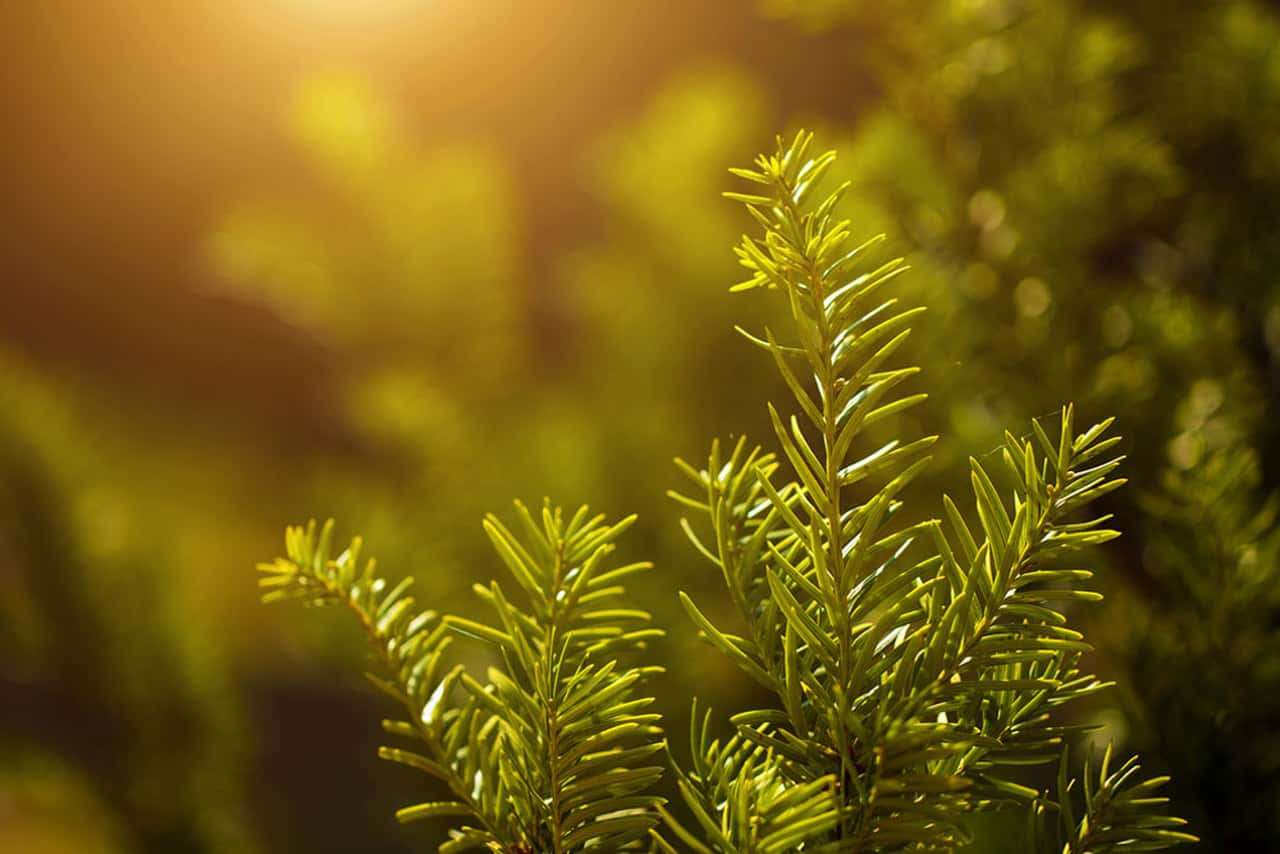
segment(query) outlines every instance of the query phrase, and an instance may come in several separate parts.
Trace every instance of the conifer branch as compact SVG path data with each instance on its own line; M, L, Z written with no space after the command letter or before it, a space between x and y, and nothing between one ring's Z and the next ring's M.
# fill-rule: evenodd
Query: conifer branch
M1112 770L1112 745L1107 746L1095 779L1090 768L1091 762L1086 760L1078 787L1066 778L1067 752L1063 752L1060 766L1058 807L1062 834L1065 838L1060 854L1108 854L1119 851L1154 851L1182 843L1198 841L1197 837L1180 830L1187 823L1182 819L1159 814L1152 809L1168 804L1168 798L1153 794L1168 781L1169 777L1155 777L1140 781L1134 779L1140 769L1136 756L1125 760L1118 769ZM1082 789L1082 808L1078 822L1072 804L1076 788Z
M498 646L506 665L504 672L491 668L492 696L501 709L507 774L531 797L513 802L521 816L526 841L535 851L567 852L602 846L611 850L627 850L645 839L658 817L653 810L662 800L644 792L662 777L662 765L647 764L662 748L658 714L644 711L654 700L635 696L635 689L646 677L663 672L661 667L627 667L618 661L637 654L663 632L649 626L650 614L616 606L626 590L618 582L651 564L635 563L611 568L604 565L617 537L634 522L634 515L610 526L583 506L567 521L558 510L544 505L539 521L517 501L520 538L492 515L485 520L485 531L531 602L532 613L511 605L497 583L475 589L496 610L501 630L453 616L445 621L459 632L475 634Z
M336 558L332 553L333 520L328 520L318 532L315 522L286 529L286 556L259 565L264 602L299 600L310 606L341 604L357 619L378 656L384 675L365 674L373 684L404 707L408 720L384 721L383 727L391 734L420 740L426 749L425 755L389 747L379 748L380 757L416 768L448 785L456 802L422 804L398 811L397 818L405 821L437 815L458 815L486 824L485 812L471 782L475 770L447 747L457 741L457 725L475 720L474 703L451 709L449 703L461 673L457 668L445 671L444 654L453 637L436 612L416 609L414 598L406 594L413 581L409 577L390 590L385 579L375 574L376 563L372 558L361 564L362 540L357 537ZM490 742L474 744L473 752L482 756Z
M742 625L739 633L716 626L685 593L680 600L702 636L777 697L774 706L734 713L728 737L713 737L711 714L693 710L688 771L675 762L675 783L693 819L683 824L649 790L663 772L653 759L666 743L639 685L662 668L627 663L659 635L648 614L625 606L623 580L649 564L608 565L616 540L633 518L609 524L583 507L567 518L548 503L537 516L517 502L514 530L490 515L483 528L523 596L516 605L497 582L474 588L496 615L493 624L416 610L404 582L388 591L370 561L359 565L359 541L333 559L330 526L289 529L286 557L262 566L267 600L297 598L311 604L341 602L354 613L379 653L386 676L370 678L405 707L409 720L385 723L388 733L420 739L424 753L384 748L380 754L443 780L455 799L401 809L401 820L448 815L465 820L440 851L567 852L683 849L720 853L953 851L967 840L966 815L995 808L1024 808L1041 840L1071 854L1156 850L1193 839L1152 794L1165 778L1136 782L1136 758L1113 770L1109 749L1096 776L1087 762L1078 784L1068 773L1067 741L1079 728L1059 722L1058 709L1106 686L1079 668L1088 643L1068 622L1069 604L1100 599L1073 562L1116 535L1104 517L1073 522L1084 505L1122 485L1109 419L1077 434L1073 406L1064 407L1056 439L1034 420L1029 438L1006 435L997 468L970 461L975 525L944 495L945 519L896 524L904 490L926 465L933 435L861 448L867 428L921 403L926 396L900 390L917 369L891 366L916 314L879 291L905 268L900 258L877 266L867 261L877 240L854 245L836 210L847 185L815 201L834 154L805 159L813 136L803 133L737 174L760 189L731 194L763 228L761 237L744 237L736 253L751 275L733 290L769 289L785 295L792 325L787 344L770 329L746 339L770 354L794 401L793 415L769 405L777 454L739 440L727 454L714 442L705 469L677 461L694 491L670 494L691 514L681 524L698 553L718 568ZM443 661L445 649L459 633L489 644L500 660L481 681ZM1054 795L1020 784L1011 768L1058 760L1059 788Z
M950 498L943 499L951 535L937 519L893 527L903 489L923 469L935 437L891 441L866 453L856 450L864 429L926 399L897 389L917 371L888 365L917 312L876 291L904 269L900 258L875 267L866 261L875 240L855 245L835 211L847 185L815 202L817 187L835 154L804 159L813 138L804 132L736 175L756 185L752 193L730 193L762 227L762 237L744 237L736 254L752 275L733 289L781 291L790 309L795 343L780 343L771 330L745 337L770 353L797 406L788 418L769 405L779 457L738 445L725 461L715 444L705 470L680 463L701 494L672 496L710 523L710 539L687 519L683 526L699 552L719 568L748 633L743 637L714 626L686 596L683 603L705 638L778 696L778 707L734 715L735 735L723 744L694 736L694 771L681 775L682 792L701 823L727 827L733 817L716 767L746 768L749 755L778 766L780 778L812 795L816 781L831 779L837 814L829 826L815 827L810 844L839 851L951 850L966 839L965 813L1019 803L1039 811L1055 805L1044 793L1019 784L1000 769L1059 758L1074 728L1055 722L1053 711L1105 686L1077 669L1086 645L1058 604L1101 598L1080 585L1088 571L1059 568L1059 561L1116 536L1101 520L1068 521L1081 506L1124 483L1111 476L1121 459L1106 456L1119 440L1104 437L1110 420L1075 435L1073 408L1066 406L1056 443L1034 422L1032 439L1006 438L998 480L1010 485L1007 502L996 479L975 459L970 471L979 523L976 536ZM1185 840L1185 834L1141 838L1155 848ZM1151 815L1152 826L1173 826L1177 821ZM713 850L742 850L721 839ZM776 481L786 463L791 479ZM683 839L690 831L668 822Z
M484 527L499 555L529 600L528 612L510 603L497 582L475 589L497 612L497 626L415 609L407 578L388 593L371 560L359 566L360 540L335 558L330 557L331 522L317 535L315 526L288 529L286 557L261 566L267 601L298 598L309 604L342 603L357 617L379 655L388 678L369 675L374 684L405 706L409 720L383 723L389 734L420 739L424 754L384 747L380 756L422 770L447 784L456 800L413 805L396 813L401 822L448 815L466 820L439 849L447 853L481 847L508 852L637 849L657 821L660 798L645 792L661 777L662 766L646 763L663 748L657 714L644 712L653 699L635 696L639 683L662 668L628 666L618 662L639 652L661 631L648 627L649 614L615 606L625 589L620 582L649 564L605 565L616 539L635 517L608 526L584 506L566 521L558 508L544 506L539 525L523 505L516 504L521 537L490 515ZM483 685L458 666L445 670L443 654L457 633L495 644L505 665L491 668Z

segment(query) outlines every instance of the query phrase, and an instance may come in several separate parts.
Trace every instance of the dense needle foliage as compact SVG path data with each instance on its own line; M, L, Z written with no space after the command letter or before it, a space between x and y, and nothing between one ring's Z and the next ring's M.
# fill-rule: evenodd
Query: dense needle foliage
M1280 499L1258 496L1259 467L1254 453L1240 449L1212 457L1188 472L1168 471L1161 489L1145 496L1151 520L1147 558L1153 574L1142 595L1159 603L1162 620L1134 608L1122 613L1116 627L1130 653L1126 675L1136 719L1142 722L1139 743L1145 751L1159 751L1173 776L1175 798L1189 787L1188 780L1212 779L1215 784L1205 795L1209 814L1203 820L1220 825L1219 833L1226 838L1271 841L1280 838L1280 812L1276 808L1275 786L1280 769L1280 737L1273 722L1280 718L1280 646L1274 641L1280 621ZM1158 663L1171 660L1182 663L1177 669Z
M386 678L371 674L373 682L404 707L408 719L383 721L388 734L418 740L420 752L384 746L381 757L418 769L448 785L453 799L416 804L396 813L401 821L444 816L458 816L460 826L439 850L449 852L487 846L495 850L569 852L594 847L609 850L631 849L656 821L656 797L643 792L661 776L661 766L646 764L657 750L657 714L643 712L653 699L636 695L637 682L660 668L624 666L617 660L639 650L660 631L646 627L647 613L615 607L624 590L619 582L648 564L608 565L614 539L633 519L607 526L583 506L567 520L558 508L545 507L539 524L523 505L516 505L523 540L492 516L484 524L493 544L528 599L528 611L509 602L497 581L475 591L496 610L496 626L416 608L406 579L389 589L370 560L361 563L359 539L335 557L330 548L332 525L289 529L287 557L262 566L267 600L297 598L312 603L342 602L358 618L379 654ZM455 633L490 642L500 651L504 667L489 667L483 684L458 665L447 667L444 655Z
M520 537L490 516L484 530L528 601L525 611L509 602L498 583L475 588L497 613L496 626L417 609L404 581L391 589L360 556L360 540L334 558L330 526L289 530L286 557L262 566L268 598L344 603L363 624L383 661L378 686L404 705L408 719L384 724L390 734L418 739L421 753L384 747L382 756L423 770L447 785L454 797L404 808L400 819L456 815L461 821L440 850L560 851L639 848L728 852L953 850L965 843L967 816L974 811L1021 807L1029 816L1029 848L1070 852L1154 850L1192 839L1153 793L1166 779L1139 777L1136 757L1115 763L1109 747L1097 768L1072 779L1066 740L1078 728L1058 721L1057 709L1106 687L1081 662L1090 647L1065 614L1076 603L1098 600L1077 563L1091 547L1116 537L1104 517L1077 519L1085 504L1121 486L1109 419L1079 432L1067 405L1053 434L1036 420L1024 438L1007 433L997 468L970 461L975 525L951 498L942 498L946 518L911 521L902 500L936 436L895 439L875 449L859 443L865 429L926 400L901 390L918 369L892 366L915 313L884 292L904 267L900 260L869 264L877 239L856 245L835 209L848 184L825 196L817 192L836 154L806 157L813 135L803 133L736 174L755 186L734 194L763 229L759 237L745 236L736 254L752 275L733 290L776 290L789 304L792 327L782 344L771 329L746 338L770 353L794 399L795 413L768 406L780 455L738 441L727 455L714 443L705 470L681 463L696 490L672 495L698 516L682 525L698 551L721 571L744 633L719 628L683 593L682 602L703 636L776 697L776 705L736 713L728 738L712 737L712 716L694 714L692 766L674 772L691 817L681 821L647 790L663 773L652 758L666 744L637 683L662 669L630 663L660 631L648 627L649 614L625 607L620 579L648 565L605 566L615 539L632 519L609 526L582 507L568 519L548 504L539 520L518 504ZM458 633L490 643L502 661L481 680L446 662L446 648ZM1044 791L1019 781L1020 766L1058 763L1057 790Z

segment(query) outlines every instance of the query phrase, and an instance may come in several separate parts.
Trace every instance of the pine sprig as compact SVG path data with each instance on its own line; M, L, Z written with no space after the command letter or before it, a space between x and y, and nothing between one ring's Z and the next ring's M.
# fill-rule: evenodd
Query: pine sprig
M1095 778L1086 759L1079 788L1066 775L1066 751L1060 766L1059 792L1060 822L1065 841L1061 850L1062 854L1107 854L1118 851L1156 851L1181 843L1198 841L1196 837L1181 830L1186 824L1182 819L1159 814L1152 808L1163 808L1168 802L1168 798L1153 794L1169 781L1169 777L1157 777L1141 780L1137 777L1140 767L1136 757L1131 757L1112 770L1112 746L1108 744ZM1077 822L1073 801L1080 788L1081 811Z
M474 694L454 703L460 693L454 690L464 675L460 667L446 668L444 654L453 640L451 631L434 611L416 609L413 597L406 594L413 581L408 577L393 587L375 573L376 563L371 559L361 562L362 541L358 537L336 557L332 553L333 520L318 530L315 522L286 529L286 556L259 565L265 602L300 599L306 605L341 604L357 618L378 656L382 674L366 674L372 683L403 706L407 719L383 721L388 734L418 740L418 751L382 746L379 756L417 769L447 784L455 800L424 803L398 810L397 819L405 821L441 816L457 816L475 824L463 824L456 841L471 839L479 843L500 840L491 830L496 826L500 794L486 775L488 766L495 764L500 749L494 727L486 724L484 713Z
M488 672L492 688L469 687L492 703L502 726L505 762L499 767L509 790L525 793L512 801L514 819L531 850L561 853L595 847L623 851L646 839L657 818L654 808L662 799L644 792L662 777L662 766L651 762L662 749L659 714L645 711L654 700L635 695L643 679L663 671L660 667L630 667L619 663L618 656L633 656L663 632L650 626L650 614L618 606L626 591L619 582L650 564L605 565L618 536L635 521L632 516L610 526L583 507L566 521L559 510L544 506L539 521L520 503L516 504L520 538L492 515L484 521L488 536L529 599L529 612L512 605L497 583L475 589L495 609L499 626L491 627L451 615L445 622L462 633L475 635L498 646L506 667Z
M971 461L973 489L982 538L980 546L951 499L943 497L956 547L940 534L937 538L950 600L935 607L953 612L947 628L958 637L957 647L942 656L943 663L920 696L929 714L939 713L992 739L992 748L974 747L954 767L990 770L995 764L1020 765L1054 761L1069 730L1051 722L1048 712L1106 686L1078 669L1080 655L1090 649L1080 633L1068 627L1058 603L1100 600L1100 594L1079 586L1092 575L1088 570L1057 568L1060 560L1119 536L1116 531L1104 527L1107 516L1083 522L1066 522L1070 512L1125 483L1109 477L1123 457L1105 458L1119 437L1104 438L1110 419L1075 436L1073 407L1064 408L1058 442L1051 442L1039 422L1032 423L1035 442L1008 435L1000 456L1011 488L1011 501L1002 499L991 476L976 459Z
M646 711L653 699L636 695L640 682L662 669L621 664L662 632L649 627L649 614L617 606L626 591L620 582L649 564L607 565L616 540L635 517L610 525L583 506L567 521L559 509L545 506L539 520L517 503L519 537L492 515L485 520L485 531L530 604L526 611L509 602L498 582L475 589L496 611L497 625L415 610L407 579L389 591L370 561L359 564L360 540L334 558L329 551L333 524L288 529L286 557L261 566L267 601L298 598L309 604L342 603L357 617L378 652L386 676L369 675L372 681L406 708L408 720L383 722L389 734L419 739L421 753L384 746L380 756L421 770L448 784L455 800L423 803L398 811L400 821L446 816L464 819L439 850L450 853L480 847L506 852L638 849L658 820L659 797L645 793L662 775L662 767L651 760L664 749L657 715ZM457 666L446 669L443 653L458 633L495 644L505 666L490 668L483 684Z
M761 237L745 236L736 253L751 275L733 290L771 289L785 294L791 317L791 341L783 344L771 329L747 339L770 353L796 404L794 416L769 405L778 456L739 443L726 460L715 444L705 470L681 463L697 492L672 495L705 522L682 522L697 550L719 568L746 631L741 635L713 625L687 596L682 601L703 636L778 697L777 707L734 715L736 733L722 744L694 738L694 772L681 776L681 790L702 825L733 826L721 773L698 768L776 767L788 786L805 787L831 779L837 803L834 821L806 846L846 851L949 850L965 841L965 813L1019 803L1043 810L1052 800L1008 776L1008 767L1055 760L1074 729L1055 721L1056 709L1105 686L1078 668L1088 644L1066 623L1065 604L1101 598L1080 585L1090 574L1060 563L1117 535L1102 520L1071 521L1081 506L1121 485L1107 421L1076 435L1072 407L1065 407L1056 442L1035 422L1030 440L1007 436L1000 471L988 472L976 459L970 468L978 527L971 527L953 501L944 497L947 521L894 525L902 491L926 464L932 435L859 449L866 428L925 400L900 388L917 370L890 366L917 312L878 292L905 268L899 258L877 266L866 261L876 240L855 244L835 212L847 184L822 198L816 191L835 154L805 158L813 137L803 132L737 175L755 185L751 193L730 193L762 227ZM713 850L748 850L727 836ZM682 839L691 831L670 823Z

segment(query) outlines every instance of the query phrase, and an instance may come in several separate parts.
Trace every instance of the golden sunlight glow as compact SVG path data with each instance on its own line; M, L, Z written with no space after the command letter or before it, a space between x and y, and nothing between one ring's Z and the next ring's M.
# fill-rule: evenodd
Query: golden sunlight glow
M282 4L293 8L301 13L309 11L318 15L339 17L356 19L381 18L425 10L435 5L431 0L281 0Z

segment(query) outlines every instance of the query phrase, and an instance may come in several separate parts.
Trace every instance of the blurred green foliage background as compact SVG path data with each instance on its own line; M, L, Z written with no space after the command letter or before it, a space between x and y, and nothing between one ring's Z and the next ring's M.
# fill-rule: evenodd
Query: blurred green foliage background
M5 162L13 176L0 297L0 850L134 852L424 851L432 828L396 828L391 814L422 782L374 758L380 703L357 678L364 648L341 622L259 608L252 565L278 553L283 525L325 515L363 536L388 573L416 575L424 600L467 613L470 585L500 573L478 529L481 513L542 496L642 516L627 548L659 565L638 597L670 630L654 654L671 669L660 703L678 734L694 689L724 711L749 699L747 680L697 639L674 598L678 587L714 603L718 579L687 548L665 490L676 482L672 455L701 460L713 436L767 436L763 399L778 392L767 358L732 332L768 320L765 302L725 293L737 277L730 249L745 224L719 190L776 132L814 126L854 185L846 205L859 233L883 232L914 269L898 285L903 301L929 306L910 345L934 396L912 416L944 437L919 494L963 491L967 460L1069 399L1091 420L1115 413L1128 440L1130 487L1106 500L1126 536L1097 555L1108 603L1081 615L1098 646L1096 667L1118 685L1089 715L1152 771L1173 773L1172 798L1211 852L1280 851L1280 543L1274 503L1280 464L1280 10L1261 2L1170 3L1159 0L793 0L624 3L280 0L180 4L122 0L14 6L7 53ZM981 832L975 850L1002 851L998 828Z

